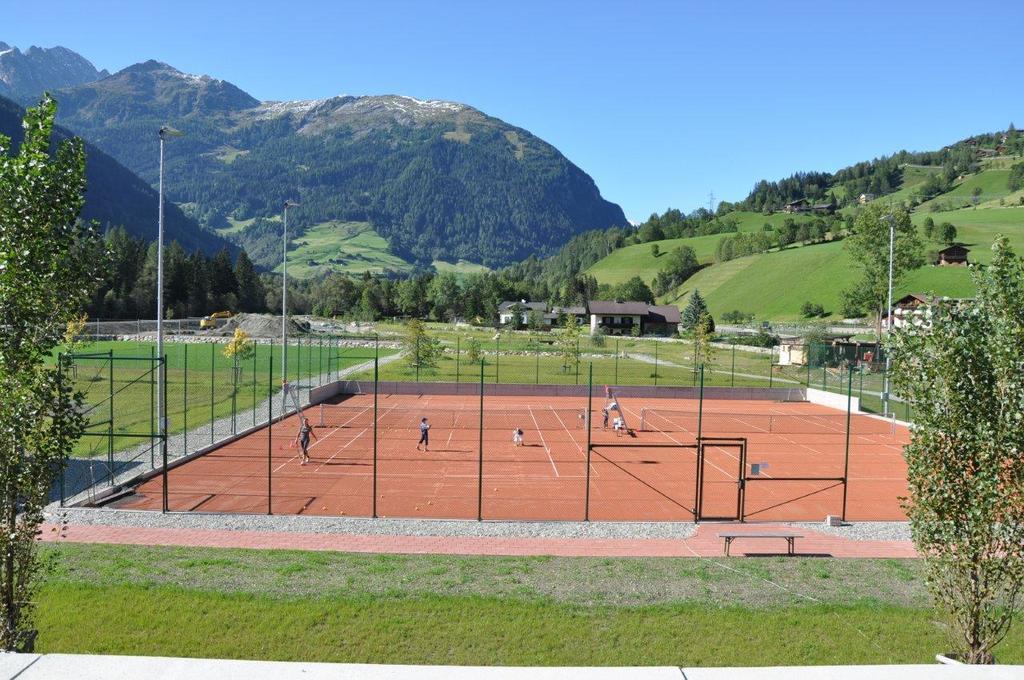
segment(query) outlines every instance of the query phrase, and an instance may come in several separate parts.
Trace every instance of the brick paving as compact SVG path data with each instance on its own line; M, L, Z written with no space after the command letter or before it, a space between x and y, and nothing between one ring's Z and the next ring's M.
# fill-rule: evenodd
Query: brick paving
M782 525L744 525L703 523L698 526L696 534L688 539L607 539L384 535L243 531L201 529L147 528L93 525L69 525L61 534L55 525L44 525L41 540L45 542L96 543L131 545L304 550L364 553L591 557L723 557L723 540L717 536L721 532L791 532L805 537L796 541L797 556L815 556L845 558L918 558L911 541L855 540ZM785 554L785 539L740 540L733 541L731 556Z

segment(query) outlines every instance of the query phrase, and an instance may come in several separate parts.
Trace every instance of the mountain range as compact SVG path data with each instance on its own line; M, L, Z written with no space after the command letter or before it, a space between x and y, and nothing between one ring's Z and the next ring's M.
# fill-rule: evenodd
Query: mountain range
M97 221L101 227L124 226L133 235L150 240L156 240L158 225L158 193L148 184L94 145L86 142L86 175L87 179L86 200L82 215L84 219ZM186 250L200 250L211 253L227 248L232 251L237 248L215 233L205 230L173 204L165 204L165 228L170 239L177 240ZM13 101L0 96L0 134L10 137L16 149L24 135L22 124L25 110ZM72 133L58 126L54 134L57 141L71 137Z
M64 47L43 48L32 46L25 52L0 41L0 95L23 105L34 103L44 91L76 86L97 80L110 74L105 70L98 70L84 57Z
M288 213L293 250L303 245L303 233L313 229L330 240L332 232L323 225L360 223L386 239L390 253L416 265L463 260L490 266L508 264L532 255L549 255L578 232L627 223L621 207L603 199L593 180L552 146L528 132L461 103L398 96L341 96L317 100L262 103L226 80L188 74L155 60L136 64L109 76L65 48L17 52L14 67L0 68L0 78L23 101L38 95L41 87L55 90L59 105L58 121L118 160L151 185L157 181L156 129L167 123L186 133L167 145L165 183L169 197L202 226L246 248L256 263L270 268L279 262L280 212L285 199L296 199L301 206Z

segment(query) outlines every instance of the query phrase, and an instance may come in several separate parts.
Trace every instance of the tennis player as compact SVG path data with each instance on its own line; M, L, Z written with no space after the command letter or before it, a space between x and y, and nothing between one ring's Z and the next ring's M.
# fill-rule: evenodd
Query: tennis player
M429 431L430 427L427 417L423 417L419 426L421 434L416 449L419 450L421 445L425 448L422 449L429 452Z
M308 418L303 417L301 425L297 433L296 440L301 448L301 465L305 465L310 461L308 450L311 434L313 438L318 439L315 434L309 422Z

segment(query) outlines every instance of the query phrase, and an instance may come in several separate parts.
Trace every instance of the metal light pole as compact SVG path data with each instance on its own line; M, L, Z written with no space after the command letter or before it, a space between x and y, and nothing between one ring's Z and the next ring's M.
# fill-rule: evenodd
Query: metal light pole
M286 200L283 206L283 221L282 280L282 379L284 384L287 385L288 378L287 367L287 322L288 318L287 309L287 258L288 224L287 219L288 209L299 206L297 202ZM286 400L286 389L283 394L283 400ZM283 409L286 408L286 402L283 402Z
M164 360L163 343L163 256L164 212L164 148L165 142L169 137L182 136L181 132L165 125L160 128L158 133L159 141L159 178L158 201L157 280L157 353L158 362ZM157 403L158 433L161 438L166 436L167 427L163 391L163 371L156 367L150 367L157 372Z
M892 303L893 291L894 252L895 218L891 213L885 218L889 225L889 257L888 280L887 333L891 333L894 320ZM886 351L883 410L883 415L888 415L889 411L889 394L890 380L889 375L891 366L889 352Z

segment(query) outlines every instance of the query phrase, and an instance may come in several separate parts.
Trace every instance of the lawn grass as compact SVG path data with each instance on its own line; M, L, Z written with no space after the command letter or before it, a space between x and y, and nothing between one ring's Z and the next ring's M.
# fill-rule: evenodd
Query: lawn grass
M369 223L356 222L329 221L314 225L291 240L288 259L288 275L303 278L320 275L330 272L343 272L351 274L361 274L365 272L378 273L388 270L403 272L410 271L412 267L408 262L390 252L387 241L377 233ZM280 264L274 271L280 271Z
M881 663L928 663L949 645L925 594L920 563L912 560L752 559L663 559L361 555L277 551L65 545L44 547L58 566L38 596L39 651L411 664L536 665L759 665ZM1024 636L1018 623L995 652L1002 664L1024 661Z

